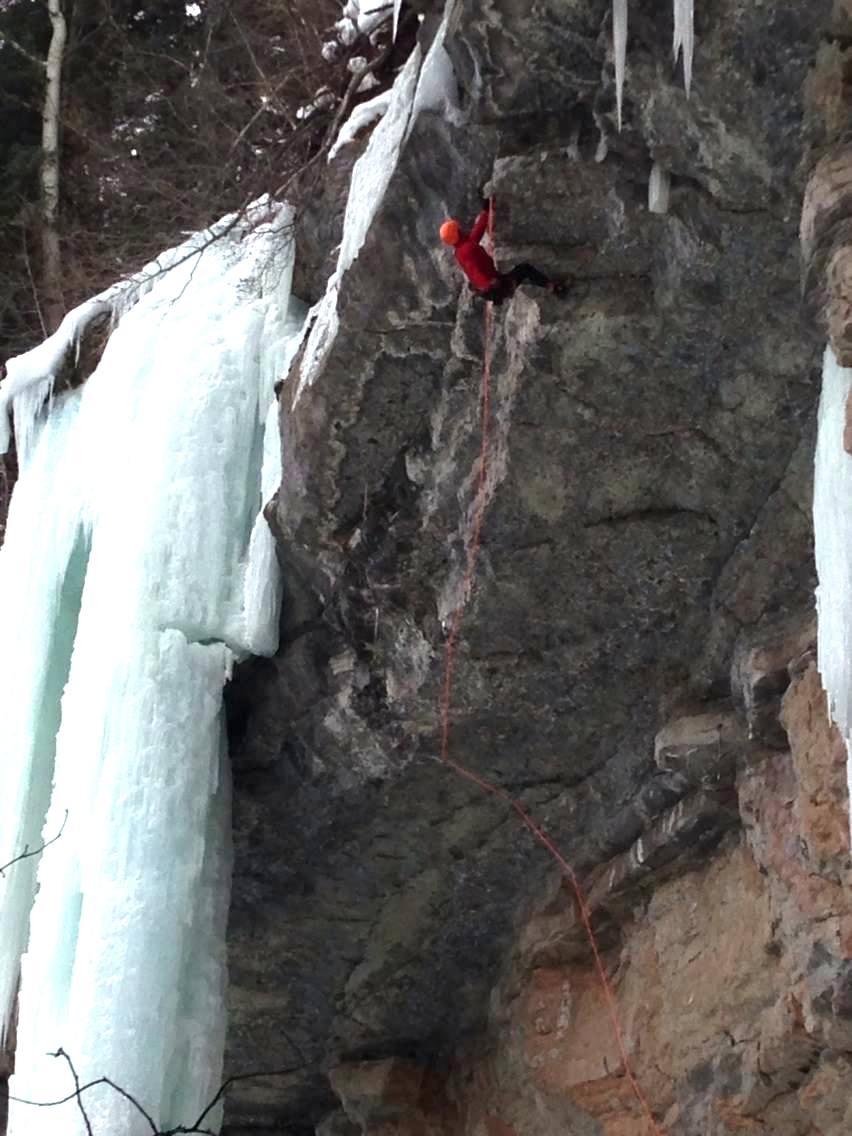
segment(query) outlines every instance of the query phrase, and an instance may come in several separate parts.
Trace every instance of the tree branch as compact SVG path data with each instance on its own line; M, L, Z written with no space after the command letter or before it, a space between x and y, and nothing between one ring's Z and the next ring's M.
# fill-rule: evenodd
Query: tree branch
M35 1101L11 1095L8 1100L21 1104L42 1108L58 1107L76 1099L81 1112L88 1136L93 1136L91 1123L82 1100L82 1095L90 1089L105 1084L132 1104L151 1129L152 1136L216 1136L213 1131L203 1126L205 1120L222 1099L229 1085L241 1081L265 1077L277 1077L290 1075L306 1067L307 1063L299 1049L291 1039L286 1039L299 1057L298 1062L289 1067L278 1070L240 1074L228 1077L192 1126L180 1125L161 1130L135 1097L109 1078L101 1077L81 1085L78 1074L72 1060L65 1050L60 1048L48 1056L62 1058L67 1062L75 1084L75 1091L60 1099L51 1101Z
M72 1075L75 1086L75 1093L77 1101L86 1129L88 1136L93 1136L91 1124L81 1097L79 1077L73 1062L68 1054L61 1048L51 1055L58 1058L62 1057L66 1060Z
M321 158L326 155L331 146L350 109L364 78L385 62L393 47L391 42L378 55L352 76L337 111L318 151L283 183L276 190L274 196L278 198L285 194L295 180L303 175ZM384 26L391 18L387 15L379 26Z
M25 265L33 296L35 307L42 333L44 339L48 338L48 332L42 310L35 278L33 272L27 242L26 228L22 228L23 244L23 253ZM0 875L2 875L2 869L0 869Z
M227 1090L232 1084L251 1079L286 1076L302 1070L306 1063L302 1060L292 1066L277 1070L232 1075L223 1082L216 1094L204 1110L191 1128L179 1127L157 1136L177 1136L177 1134L204 1132L201 1126L205 1119L221 1100Z
M61 837L68 819L68 810L66 810L62 824L58 833L39 847L30 851L29 845L25 845L23 852L16 856L11 860L0 868L0 878L3 878L7 870L14 865L26 859L40 855L47 847L54 843Z
M46 65L45 61L36 56L7 34L3 34L0 38L0 48L7 44L33 65L42 70L46 70Z
M93 1136L89 1119L82 1104L82 1094L94 1087L101 1085L107 1085L124 1098L129 1101L145 1120L151 1129L152 1136L166 1136L157 1127L150 1115L132 1095L107 1077L101 1077L81 1085L74 1065L68 1054L61 1048L48 1056L64 1058L70 1067L75 1083L75 1091L58 1100L52 1101L35 1101L10 1095L8 1100L35 1107L46 1108L56 1107L74 1100L78 1102L87 1128L88 1136Z

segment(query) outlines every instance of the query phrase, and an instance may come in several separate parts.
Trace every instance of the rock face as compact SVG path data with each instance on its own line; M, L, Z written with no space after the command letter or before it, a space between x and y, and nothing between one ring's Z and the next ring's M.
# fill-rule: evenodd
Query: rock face
M513 795L547 830L586 884L639 1077L657 1118L673 1133L756 1131L835 1136L849 1129L842 1089L852 1046L844 800L813 661L810 477L820 340L800 321L799 208L809 170L836 140L843 73L832 53L844 6L803 0L761 6L728 0L700 6L692 98L670 70L671 11L663 4L632 4L624 132L616 134L608 2L549 0L536 5L469 0L451 5L449 48L461 86L464 127L429 112L418 117L360 253L340 284L338 327L317 380L297 397L299 359L280 390L285 478L271 512L287 577L282 647L275 659L245 664L230 690L236 862L232 916L230 1073L272 1073L235 1082L228 1103L228 1132L411 1132L508 1136L549 1131L635 1136L649 1132L622 1072L582 935L555 865L506 805L439 762L446 632L465 591L475 527L486 321L435 233L444 216L473 217L484 184L495 194L497 258L502 267L524 259L574 281L565 299L527 287L493 312L485 509L475 581L456 646L449 727L452 759ZM340 203L320 202L322 224L303 213L310 291L339 234ZM669 213L647 212L647 181L653 160L672 173Z
M709 858L697 843L670 846L666 858L645 857L641 882L626 876L617 861L603 867L589 895L599 933L606 917L617 913L617 940L608 951L607 962L626 1045L641 1089L665 1133L717 1136L738 1132L771 1132L776 1136L846 1132L852 1119L848 1080L852 1065L852 1001L849 996L852 910L844 746L826 717L825 700L812 659L792 681L783 699L781 717L789 733L790 750L770 752L744 740L735 743L738 773L729 765L730 743L718 748L717 780L731 787L730 803L736 822ZM629 1136L654 1132L625 1074L606 1002L569 894L558 888L522 930L511 964L492 1000L489 1030L439 1078L414 1062L401 1060L346 1064L332 1071L332 1081L347 1117L368 1135L382 1131L503 1136L571 1132ZM708 750L708 714L666 727L657 741L678 737L681 754L693 738L692 754ZM723 738L731 712L718 716ZM702 776L714 774L709 761Z

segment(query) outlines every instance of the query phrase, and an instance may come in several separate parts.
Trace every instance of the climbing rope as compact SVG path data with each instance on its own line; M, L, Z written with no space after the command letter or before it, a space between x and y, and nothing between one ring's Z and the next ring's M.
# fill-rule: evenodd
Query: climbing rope
M509 805L538 842L550 853L571 885L576 901L578 913L590 946L605 999L614 1037L625 1072L636 1099L650 1124L654 1136L666 1136L653 1114L649 1103L636 1077L628 1054L613 988L608 976L591 921L591 913L583 890L574 870L545 831L531 816L519 801L503 789L451 758L449 751L449 730L456 646L465 608L474 585L486 499L489 447L491 368L491 345L493 318L493 303L487 300L485 308L479 468L474 509L474 518L460 600L452 615L445 645L444 674L441 701L441 762L460 776ZM492 198L489 204L489 237L493 248L493 229L494 207Z

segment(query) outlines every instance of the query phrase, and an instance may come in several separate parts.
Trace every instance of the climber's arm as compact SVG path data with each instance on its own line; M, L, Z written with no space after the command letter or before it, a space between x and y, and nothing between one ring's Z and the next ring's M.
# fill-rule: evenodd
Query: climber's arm
M483 209L478 215L471 231L468 239L476 244L480 242L487 228L489 219L489 213L488 209Z

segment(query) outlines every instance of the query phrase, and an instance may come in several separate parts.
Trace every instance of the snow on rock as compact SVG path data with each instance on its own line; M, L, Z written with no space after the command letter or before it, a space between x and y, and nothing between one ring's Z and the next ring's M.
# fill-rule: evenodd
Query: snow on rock
M111 303L104 297L96 297L66 315L56 332L30 352L7 361L7 377L0 385L0 453L5 453L10 445L9 424L9 408L14 408L15 432L19 461L26 462L30 452L37 419L45 402L49 399L55 382L70 358L76 358L81 337L86 327L96 316L111 312Z
M358 105L353 111L341 129L328 155L328 161L332 161L341 148L356 138L357 134L382 116L387 110L391 97L391 90L387 90L367 101Z
M344 17L335 24L339 42L345 46L351 46L357 38L358 34L358 30L356 22L348 17Z
M240 218L230 213L208 228L193 234L182 244L166 251L135 274L115 284L66 314L55 333L31 350L6 362L6 377L0 384L0 454L5 453L10 445L9 421L10 409L14 420L16 445L19 463L26 464L39 417L43 417L55 383L67 366L78 359L81 340L90 323L105 314L115 318L126 312L172 268L188 260L233 229ZM246 210L246 222L252 226L259 223L269 208L268 199L261 198Z
M339 254L338 273L344 272L356 258L395 169L402 147L419 113L425 110L438 110L455 105L457 96L452 66L443 44L443 24L425 60L421 63L420 47L415 48L393 86L385 115L372 136L365 152L354 167L344 220L344 233Z
M340 132L329 158L365 124L350 126L352 118L368 106L370 115L384 113L373 132L366 149L353 168L344 219L343 232L336 269L329 280L324 296L311 310L305 325L310 328L300 366L294 406L304 390L312 384L321 371L336 335L338 326L337 303L341 279L360 252L398 162L401 151L419 114L423 111L442 111L450 117L457 113L457 85L451 61L444 45L447 23L446 13L424 60L419 44L414 49L390 90L357 108Z
M348 0L341 17L335 24L335 28L339 42L346 47L351 46L360 35L370 37L388 18L393 11L394 19L394 39L396 34L396 25L400 0L352 0Z
M299 382L293 404L294 408L304 388L311 386L321 371L336 336L339 325L337 306L339 284L337 272L330 279L323 297L309 311L305 325L308 330L306 343L299 370Z
M458 87L452 62L445 47L446 17L439 29L423 63L414 100L414 117L425 111L443 112L449 120L461 124L458 112Z
M385 113L372 135L365 151L353 168L336 271L329 280L325 294L307 317L310 328L299 372L299 381L294 401L294 406L304 389L312 384L321 370L335 338L338 326L337 305L340 280L358 254L393 173L411 121L415 94L421 66L421 51L416 47L391 89Z
M818 665L832 717L844 738L849 757L848 772L852 800L852 457L845 447L847 408L852 390L852 370L838 365L832 349L827 347L824 358L822 395L820 400L818 436L815 459L814 512L815 559L817 571Z
M45 1054L61 1046L70 1054L83 1081L106 1075L136 1098L163 1130L192 1125L219 1088L224 1040L224 936L229 884L228 785L223 763L222 689L236 655L276 649L278 596L273 542L260 510L281 472L274 388L301 336L303 307L290 300L290 214L266 201L253 211L197 236L160 260L171 268L138 279L122 293L121 314L96 369L83 387L56 395L49 414L40 416L13 496L0 561L0 622L16 649L0 656L0 711L4 732L4 785L0 800L0 858L63 832L39 857L15 866L0 883L0 1012L7 1025L20 963L22 973L13 1095L33 1100L59 1100L72 1088L66 1064ZM85 1128L75 1102L42 1111L11 1102L9 1136L84 1136ZM105 1085L85 1094L93 1132L139 1136L152 1130L128 1101ZM33 380L14 395L14 404L49 376L54 347L24 357L10 372Z
M357 10L356 21L359 33L368 36L380 25L386 21L392 10L392 0L359 0L354 6ZM393 6L399 3L399 0L394 0Z

